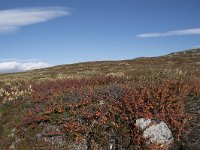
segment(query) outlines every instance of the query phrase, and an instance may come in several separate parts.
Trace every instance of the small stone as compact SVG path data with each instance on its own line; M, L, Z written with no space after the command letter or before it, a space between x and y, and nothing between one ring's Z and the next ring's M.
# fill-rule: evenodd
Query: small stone
M14 143L12 143L9 148L10 149L15 149Z
M104 104L104 101L102 100L100 100L99 104L102 105Z

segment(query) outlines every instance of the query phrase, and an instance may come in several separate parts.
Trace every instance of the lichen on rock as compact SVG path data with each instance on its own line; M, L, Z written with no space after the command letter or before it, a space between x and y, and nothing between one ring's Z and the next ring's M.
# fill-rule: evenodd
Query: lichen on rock
M172 144L174 140L173 137L173 136L169 128L166 124L165 122L161 121L156 121L152 119L145 118L141 118L136 120L136 126L142 130L142 136L146 141L147 144L153 143L151 144L158 144L167 147Z

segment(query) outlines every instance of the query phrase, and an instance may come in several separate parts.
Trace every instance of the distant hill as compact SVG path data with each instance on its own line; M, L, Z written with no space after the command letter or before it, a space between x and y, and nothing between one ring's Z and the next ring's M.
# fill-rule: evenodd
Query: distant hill
M180 55L189 54L196 55L200 55L200 48L195 48L197 49L192 49L179 51L177 52L171 53L168 55Z
M193 74L200 75L200 48L196 48L198 49L193 49L176 52L161 56L157 57L142 57L134 59L129 60L111 61L105 61L87 62L65 65L61 65L48 68L34 70L25 72L9 74L0 74L0 80L6 80L17 79L24 80L39 79L43 80L51 78L51 79L64 78L76 78L89 77L101 74L102 75L108 75L110 74L118 76L124 75L128 76L140 74L151 71L157 72L161 71L168 70L172 71L178 69L187 72L189 76L189 74Z

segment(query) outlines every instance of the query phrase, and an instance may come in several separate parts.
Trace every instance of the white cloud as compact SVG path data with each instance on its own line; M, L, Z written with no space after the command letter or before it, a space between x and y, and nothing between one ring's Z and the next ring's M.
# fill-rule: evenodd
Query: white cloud
M48 67L51 66L47 63L43 62L22 62L12 61L8 61L6 62L0 62L0 73L7 73L20 72L30 70L42 68Z
M137 35L137 37L142 38L158 37L174 36L187 35L196 35L200 34L200 28L193 28L189 29L181 30L176 30L160 33L146 33Z
M60 7L48 7L44 8L36 8L16 9L0 10L0 32L1 34L4 33L16 31L18 29L23 26L34 24L47 21L54 18L67 15L70 15L70 13L66 8Z

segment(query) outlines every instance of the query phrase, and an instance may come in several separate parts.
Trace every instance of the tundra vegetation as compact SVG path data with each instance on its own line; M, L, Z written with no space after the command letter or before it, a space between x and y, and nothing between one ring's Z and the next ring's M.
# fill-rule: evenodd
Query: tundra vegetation
M145 118L161 120L165 122L173 134L174 140L174 144L170 146L171 150L180 148L185 149L198 149L200 129L200 65L200 50L196 49L152 58L140 58L132 60L108 62L95 62L66 65L20 73L0 75L0 149L4 150L11 149L21 150L30 149L51 149L58 149L62 150L71 149L107 149L147 149L151 150L158 149L167 149L162 145L151 143L147 143L142 136L141 131L136 125L136 120L140 118Z

